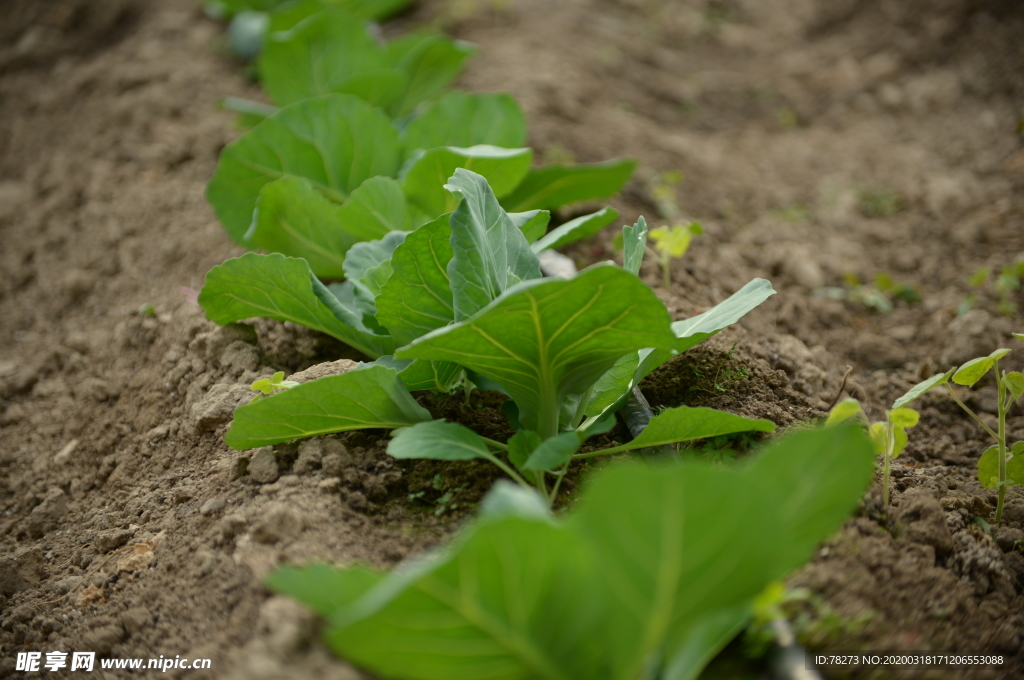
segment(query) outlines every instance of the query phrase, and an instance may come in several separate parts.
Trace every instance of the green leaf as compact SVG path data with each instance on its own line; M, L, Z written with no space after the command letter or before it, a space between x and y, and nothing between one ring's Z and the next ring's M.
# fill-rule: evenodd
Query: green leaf
M742 602L733 606L716 609L675 636L680 642L677 647L670 642L668 646L671 650L668 655L665 671L662 676L663 680L696 680L708 663L738 635L749 624L752 617L750 602Z
M893 425L894 441L894 445L892 455L894 458L899 456L906 447L908 443L908 437L903 426Z
M461 381L463 371L461 367L450 362L434 362L423 360L399 360L388 354L377 359L372 363L392 368L397 371L402 382L410 392L421 390L429 390L441 393L445 393L449 391Z
M824 425L829 426L843 422L861 413L862 409L858 401L852 398L846 398L841 401L831 409Z
M636 161L631 159L619 159L610 161L585 165L567 165L555 164L531 170L511 194L503 197L502 204L510 213L534 209L553 209L581 201L605 199L617 193L630 178L636 166Z
M528 243L532 244L545 235L551 216L550 211L536 210L519 213L508 213L509 217L517 228L521 230Z
M207 197L221 222L235 241L244 245L243 236L249 229L259 193L265 184L287 175L305 178L319 191L339 204L357 187L370 177L396 175L399 165L398 133L388 119L378 110L352 95L333 94L307 99L282 109L224 148L216 171L207 188Z
M1024 393L1024 374L1016 371L1012 371L1005 374L1004 381L1011 394L1014 401L1019 400Z
M312 564L300 567L287 565L278 569L265 579L265 585L274 592L291 596L312 609L322 617L329 617L336 611L351 604L366 591L378 584L383 579L382 575L365 568L356 566L342 569L322 564Z
M569 280L531 280L512 288L472 318L429 333L396 352L399 358L419 358L454 361L498 383L512 396L520 410L520 420L527 429L557 433L556 416L566 395L583 392L626 354L641 347L667 346L673 342L666 308L643 282L613 265L595 265ZM546 427L537 428L543 418Z
M526 141L526 126L523 114L516 100L506 94L451 92L426 107L423 112L409 123L402 133L402 145L406 158L417 149L431 149L439 147L471 147L482 144L512 149L523 147Z
M638 275L640 270L646 246L648 230L645 218L641 215L632 227L624 225L622 229L623 239L623 268L632 273Z
M1024 441L1018 441L1011 446L1010 449L1013 455L1015 456L1024 454Z
M506 149L485 145L478 145L469 148L443 147L415 153L406 165L402 177L403 187L407 198L431 219L443 213L451 212L458 206L458 199L444 189L445 182L460 168L472 171L486 178L496 196L501 196L516 186L528 169L532 160L532 149Z
M304 260L276 254L266 255L250 253L231 259L210 270L198 300L210 320L221 325L253 317L262 317L295 323L330 335L371 356L391 353L393 346L391 339L374 333L364 323L359 311L343 305L314 275Z
M585 490L567 528L576 530L595 548L594 565L604 582L598 592L607 592L613 600L601 623L602 658L611 666L602 677L621 678L643 677L640 669L667 649L681 649L686 634L710 613L748 602L771 582L808 559L818 543L837 529L857 504L873 473L873 457L864 438L853 424L800 432L779 441L744 469L717 468L697 462L670 465L632 464L617 466L596 477Z
M226 96L217 103L221 109L235 112L239 114L236 123L239 127L245 129L253 127L278 111L278 107L238 97Z
M1024 340L1024 334L1018 333L1012 333L1013 336L1018 339Z
M1006 348L1000 348L993 351L988 357L994 360L997 360L1002 358L1011 352L1011 350Z
M486 179L478 174L459 168L444 187L461 200L450 219L452 258L446 267L451 284L456 320L462 320L476 313L510 287L523 280L539 278L541 274L538 259L521 232L498 203Z
M898 427L907 428L916 426L919 422L920 416L916 410L908 408L896 408L890 411L889 418L889 422Z
M635 376L633 384L639 384L640 380L674 356L680 354L711 337L736 322L775 293L771 283L763 279L753 279L731 296L708 311L685 320L673 322L671 329L678 339L671 350L659 350L641 352L641 360Z
M355 244L349 251L344 263L345 276L371 300L377 297L381 287L390 275L391 271L390 260L395 249L403 243L408 234L408 232L390 232L382 239Z
M619 212L611 208L603 208L601 211L578 217L565 223L548 233L544 237L532 244L532 249L536 252L548 249L556 249L595 234L619 217Z
M400 182L389 177L380 177L369 178L353 190L338 212L339 221L348 232L355 235L363 242L382 238L390 232L403 230L406 209L405 198Z
M406 75L398 71L383 69L353 76L338 83L330 88L330 92L353 95L378 108L390 110L400 101L408 87L409 83Z
M914 401L928 391L937 386L944 384L952 377L957 370L954 368L943 374L937 374L914 386L904 395L894 402L893 408L899 408Z
M259 2L265 5L277 5L271 14L270 31L283 31L291 29L300 22L322 12L327 8L341 8L363 19L372 19L377 20L387 18L410 4L412 0L300 0L296 1L276 0L226 0L230 2Z
M454 303L447 271L448 264L452 257L450 238L449 215L444 215L410 233L402 244L395 249L391 257L392 274L376 298L377 320L389 330L397 346L401 346L426 333L451 323L454 319Z
M876 454L884 454L888 449L888 439L890 428L890 424L883 422L875 422L870 425L869 430L870 437L874 450Z
M776 426L773 422L763 419L751 419L710 408L681 406L668 409L651 419L647 426L640 435L627 444L599 451L602 455L642 448L654 447L674 443L694 440L747 431L774 432Z
M508 441L508 456L510 461L518 468L522 468L531 455L541 443L541 438L536 432L521 429L514 434Z
M995 364L995 360L990 357L981 357L972 360L964 364L953 374L952 379L956 384L967 386L972 386L980 380Z
M530 455L525 464L521 466L524 471L542 471L555 470L569 463L572 457L580 447L581 441L575 432L565 432L543 441Z
M1007 465L1007 478L1013 484L1024 485L1024 456L1015 454L1011 457L1008 456Z
M998 487L998 446L994 445L985 450L979 459L978 466L978 478L983 487L987 489L993 489Z
M481 520L490 520L510 518L534 519L554 524L554 517L545 500L538 494L536 490L527 488L504 479L498 479L479 505L479 511L478 515Z
M387 453L395 458L404 459L469 460L479 458L489 459L491 455L483 438L471 430L461 425L440 420L436 420L417 424L397 431L388 445Z
M233 449L244 450L274 444L294 439L367 428L397 429L432 420L429 412L418 405L399 379L395 369L377 365L370 366L338 375L321 378L238 408L225 440Z
M588 417L596 416L606 411L631 390L633 378L639 362L639 353L633 352L622 357L596 382L593 388L590 401L584 413Z
M285 106L312 97L337 92L337 87L354 77L387 70L389 65L385 51L367 31L364 22L346 11L333 7L324 7L320 12L303 20L287 31L271 31L266 37L258 62L261 82L273 101L279 106Z
M323 197L304 179L286 175L263 186L256 205L252 227L244 236L247 245L252 248L306 259L315 275L326 278L344 278L343 265L345 252L360 239L344 229L338 216L341 207Z
M476 47L466 42L452 40L445 35L414 33L392 40L387 47L388 59L394 66L408 76L409 84L404 97L389 110L394 117L402 116L411 112L420 103L434 96L459 74L467 58L476 51Z

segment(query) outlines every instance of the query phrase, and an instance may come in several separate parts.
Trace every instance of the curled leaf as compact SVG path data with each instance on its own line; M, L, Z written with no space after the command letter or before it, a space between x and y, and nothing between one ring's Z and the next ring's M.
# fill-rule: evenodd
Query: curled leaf
M830 426L847 420L861 413L862 409L858 401L852 398L846 398L834 406L830 411L827 419L824 425Z

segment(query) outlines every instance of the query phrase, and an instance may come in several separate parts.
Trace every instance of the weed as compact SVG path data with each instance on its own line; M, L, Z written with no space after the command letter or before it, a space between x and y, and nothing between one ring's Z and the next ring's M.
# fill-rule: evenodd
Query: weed
M999 314L1010 317L1016 314L1018 309L1015 297L1021 288L1021 280L1024 276L1024 260L1019 260L1011 264L1004 266L997 276L993 276L993 271L990 267L984 266L978 269L972 276L967 279L967 284L973 289L957 308L957 314L962 315L974 307L980 295L992 292L997 299L997 310Z

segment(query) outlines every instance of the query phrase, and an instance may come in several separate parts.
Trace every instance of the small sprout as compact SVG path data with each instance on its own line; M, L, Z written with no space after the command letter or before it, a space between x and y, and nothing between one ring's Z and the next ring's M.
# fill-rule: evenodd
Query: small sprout
M992 283L990 291L998 298L996 307L999 314L1006 316L1012 316L1017 313L1018 307L1014 298L1021 288L1021 280L1024 276L1024 258L1003 267ZM967 279L967 283L973 290L965 298L957 308L956 313L962 315L974 307L980 296L986 292L986 287L993 276L993 269L984 265Z
M865 284L851 271L842 276L845 288L835 287L825 287L817 289L813 292L814 296L860 304L883 314L889 314L894 308L894 300L901 300L909 305L921 302L921 295L917 286L905 282L899 283L894 281L891 276L883 272L876 275L872 283Z
M890 189L883 188L878 190L868 189L862 189L859 193L859 210L864 217L871 218L886 218L894 216L899 207L899 195Z
M280 371L273 374L272 378L264 378L256 381L251 384L251 389L262 393L255 398L260 398L260 396L268 396L278 391L283 391L298 386L300 383L293 381L284 381L284 371Z
M908 440L906 429L916 426L921 418L916 410L904 407L896 407L886 412L886 421L870 423L857 399L847 398L837 404L831 409L825 425L831 426L856 417L866 426L876 454L883 454L883 507L889 506L889 483L891 459L898 457L907 446Z
M670 272L670 260L683 257L690 246L693 236L703 234L703 226L697 222L691 222L685 225L677 224L670 228L666 225L650 230L649 235L654 244L654 249L659 260L663 274L663 284L666 289L670 288L671 281Z
M148 303L143 303L138 309L138 315L149 318L155 318L157 315L155 308L152 304Z
M943 384L955 402L983 428L997 442L980 455L978 466L978 478L984 488L998 488L998 495L995 522L1001 521L1005 498L1006 488L1015 485L1024 485L1024 442L1019 442L1007 447L1006 415L1011 406L1024 395L1024 374L1014 371L1008 372L999 370L998 362L1012 350L1000 347L987 356L973 359L943 374L938 374L915 386L893 404L896 410L933 388ZM977 416L958 396L949 382L971 388L993 369L996 377L997 393L998 424L996 432ZM1024 334L1012 333L1015 338L1024 340Z

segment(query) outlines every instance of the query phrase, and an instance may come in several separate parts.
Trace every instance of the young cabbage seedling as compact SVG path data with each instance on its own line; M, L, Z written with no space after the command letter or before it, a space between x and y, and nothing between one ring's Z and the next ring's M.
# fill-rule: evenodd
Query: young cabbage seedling
M908 443L906 429L917 425L919 421L919 413L914 409L903 407L894 408L886 411L886 420L870 423L860 404L856 399L848 398L838 403L832 408L826 421L826 427L855 417L861 421L868 430L875 453L883 455L883 470L882 499L883 507L889 507L889 484L891 459L898 457Z
M297 386L302 383L294 381L288 381L284 380L284 371L278 371L270 378L264 378L256 381L251 384L251 389L262 393L254 396L257 400L261 396L268 396L276 392L286 390Z
M686 225L678 224L671 227L666 225L650 230L649 235L654 242L654 248L655 254L659 261L663 275L663 285L665 289L670 289L671 275L670 265L672 259L678 259L684 256L690 246L693 236L703 234L703 226L697 222L690 222Z
M894 403L894 408L902 407L935 387L944 385L955 402L983 428L997 442L983 453L978 462L978 478L984 488L998 488L998 495L995 522L1001 522L1006 490L1008 486L1024 484L1024 441L1019 441L1008 447L1006 440L1006 415L1010 407L1024 395L1024 374L1016 371L1000 371L999 360L1012 350L1001 348L984 357L972 359L961 366L931 377L914 387ZM996 377L998 422L996 432L991 428L959 398L949 382L968 387L972 387L993 369ZM1024 334L1013 333L1014 337L1024 340Z

